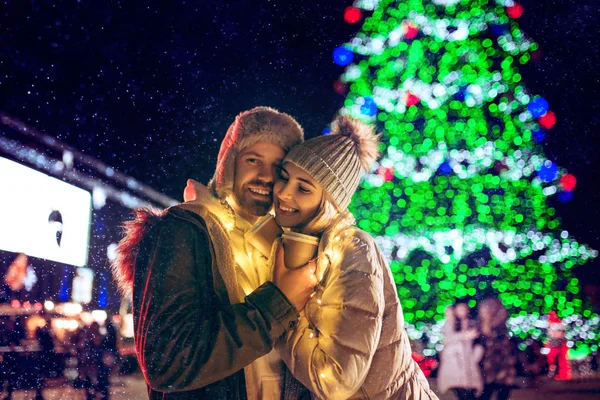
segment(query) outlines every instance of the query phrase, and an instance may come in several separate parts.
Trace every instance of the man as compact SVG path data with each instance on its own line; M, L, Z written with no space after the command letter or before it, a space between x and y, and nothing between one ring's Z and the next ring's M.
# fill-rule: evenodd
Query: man
M123 291L132 290L136 352L152 399L235 399L262 396L257 370L251 364L271 352L274 342L284 333L295 327L299 312L304 306L316 283L313 271L308 266L297 270L274 271L273 283L268 280L271 274L260 267L267 265L244 241L243 234L258 219L270 210L272 202L272 189L280 162L289 148L303 140L303 132L295 120L287 115L266 107L258 107L239 115L229 129L219 151L216 172L208 188L202 187L192 193L195 200L174 206L159 214L144 210L137 211L137 218L125 225L125 236L119 245L114 271ZM187 186L186 197L190 195L191 186Z

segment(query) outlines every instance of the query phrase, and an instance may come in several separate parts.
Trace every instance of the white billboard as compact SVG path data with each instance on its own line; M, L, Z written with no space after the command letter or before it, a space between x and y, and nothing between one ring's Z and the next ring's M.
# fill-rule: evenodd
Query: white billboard
M87 262L91 215L91 194L84 190L7 159L0 157L0 249L77 266L84 266Z

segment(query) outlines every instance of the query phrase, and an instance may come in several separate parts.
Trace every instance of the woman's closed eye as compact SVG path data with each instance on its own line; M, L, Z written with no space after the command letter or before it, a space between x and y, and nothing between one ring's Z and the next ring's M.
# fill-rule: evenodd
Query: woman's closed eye
M311 193L310 189L305 188L301 186L299 186L299 191L303 193Z

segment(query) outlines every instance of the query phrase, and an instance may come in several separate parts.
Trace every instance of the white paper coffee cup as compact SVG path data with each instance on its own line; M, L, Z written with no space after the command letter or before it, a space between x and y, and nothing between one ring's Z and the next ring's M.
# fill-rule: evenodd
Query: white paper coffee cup
M302 267L315 257L317 253L319 243L319 239L313 236L292 232L287 232L282 235L282 240L285 253L285 264L287 268L293 269Z

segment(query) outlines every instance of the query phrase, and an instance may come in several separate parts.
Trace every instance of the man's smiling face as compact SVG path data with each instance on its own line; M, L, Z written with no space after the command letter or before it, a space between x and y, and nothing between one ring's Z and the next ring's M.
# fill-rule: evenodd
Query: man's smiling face
M233 206L235 211L250 222L254 223L258 218L267 214L272 207L273 199L273 184L277 178L278 170L285 155L285 151L280 147L271 143L265 142L258 142L242 150L236 159L233 196L236 204Z

